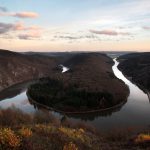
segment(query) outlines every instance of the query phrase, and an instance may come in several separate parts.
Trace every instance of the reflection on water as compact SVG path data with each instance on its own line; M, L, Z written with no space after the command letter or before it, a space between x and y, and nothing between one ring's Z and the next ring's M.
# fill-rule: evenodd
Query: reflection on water
M60 65L62 68L62 73L64 73L68 71L69 69L69 68L62 65Z
M29 85L36 82L37 81L29 81L27 82L22 82L24 83L14 85L6 89L1 92L0 93L0 100L2 100L15 97L15 96L20 94L21 93L26 90Z
M107 117L111 116L114 112L120 111L122 107L126 102L124 103L123 104L119 106L106 111L97 112L86 114L71 114L67 116L70 117L77 119L81 119L83 121L94 121L94 120L99 118L100 116L103 117Z
M125 82L129 88L130 90L130 94L128 98L128 101L124 105L114 109L104 112L95 113L78 115L74 115L68 116L72 121L76 122L81 121L81 122L85 122L88 124L94 125L96 128L101 129L110 129L120 127L146 126L150 125L150 118L149 120L150 112L150 105L149 100L147 95L135 85L130 82L118 69L117 67L119 63L114 59L115 64L112 68L116 77L117 77ZM4 109L9 107L13 105L18 108L26 112L32 112L43 109L42 107L31 104L29 102L25 91L17 95L15 94L11 99L9 94L7 98L7 96L8 91L4 92L6 93L0 93L0 107ZM62 116L58 113L54 112L52 112L55 116L59 117ZM14 91L17 89L12 87L13 88L9 88L13 94L13 89ZM2 94L5 94L5 98L1 97Z
M125 82L125 84L129 87L130 93L126 104L121 107L123 108L117 109L119 110L110 114L112 115L107 115L106 117L105 112L103 116L101 115L97 116L94 120L87 120L90 118L92 114L89 114L85 117L87 118L86 123L92 124L93 125L99 129L108 129L120 127L132 127L148 126L150 123L150 118L149 120L150 112L150 106L148 96L141 90L135 85L130 82L122 73L123 72L119 71L117 67L119 63L114 59L115 64L114 65L112 68L116 77L120 79ZM76 120L78 119L73 119L72 117L72 120Z
M25 112L29 112L30 113L35 111L34 107L30 104L26 95L26 90L29 85L37 81L30 81L28 82L27 82L15 85L6 89L1 92L0 93L0 107L1 109L5 109L10 107L14 107L13 106L20 109Z
M34 112L35 110L34 108L29 102L26 95L26 91L24 91L24 92L12 98L7 98L1 101L0 102L0 108L4 109L14 106L17 108L18 108L25 112Z
M102 111L89 113L81 114L67 114L68 117L71 118L79 119L83 121L88 121L88 120L92 121L99 117L100 116L111 116L113 112L116 112L120 110L122 106L127 102L125 101L124 103L119 106L117 106L113 108L106 111ZM30 104L35 106L33 107L39 110L44 109L44 107L40 105L39 105L31 100L29 100ZM64 115L56 112L58 114L63 116Z

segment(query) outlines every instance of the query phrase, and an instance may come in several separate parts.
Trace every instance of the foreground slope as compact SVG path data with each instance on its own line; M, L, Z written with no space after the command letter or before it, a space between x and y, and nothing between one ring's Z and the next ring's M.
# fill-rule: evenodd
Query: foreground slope
M18 111L20 110L8 109L6 110L0 110L0 150L138 150L148 150L150 145L150 140L149 129L145 130L137 131L133 128L125 130L113 130L109 132L103 133L97 131L93 128L84 124L73 124L67 120L63 122L57 119L51 114L44 112L37 112L31 115L22 113L24 112Z

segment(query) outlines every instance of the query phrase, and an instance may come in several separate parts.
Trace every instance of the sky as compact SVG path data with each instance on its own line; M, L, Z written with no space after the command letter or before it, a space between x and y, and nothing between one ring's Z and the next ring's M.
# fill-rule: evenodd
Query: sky
M6 49L16 51L122 51L150 51L150 0L0 0L0 49Z

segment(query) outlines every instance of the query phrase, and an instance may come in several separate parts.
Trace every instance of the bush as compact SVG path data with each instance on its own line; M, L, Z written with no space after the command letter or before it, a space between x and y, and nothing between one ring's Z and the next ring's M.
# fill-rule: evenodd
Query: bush
M9 108L5 110L0 110L0 125L3 126L10 126L12 127L17 125L26 124L30 124L32 121L32 117L29 115L24 113L18 109L17 109L14 107L10 108Z
M64 145L63 150L78 150L78 147L74 144L71 142L69 143Z
M26 138L32 136L32 133L31 129L23 127L17 132L23 137Z
M150 142L150 134L139 134L135 139L135 143L139 143Z
M0 131L0 146L2 147L0 147L2 150L5 149L5 150L9 149L7 150L12 149L18 149L16 148L20 147L21 141L20 137L15 134L14 131L13 131L9 128L1 128Z

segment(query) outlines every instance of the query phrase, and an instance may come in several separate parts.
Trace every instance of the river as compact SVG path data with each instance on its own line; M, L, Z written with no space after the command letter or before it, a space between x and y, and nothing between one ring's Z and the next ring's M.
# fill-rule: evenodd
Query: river
M128 97L127 102L123 105L117 108L113 109L112 110L98 113L75 115L68 116L71 121L78 122L83 122L90 125L94 126L98 129L102 129L106 130L116 128L142 127L148 127L150 124L150 117L149 119L150 113L150 103L148 97L148 95L146 94L134 84L130 81L123 75L121 71L119 71L117 67L119 63L114 59L115 64L113 65L112 69L116 77L120 79L125 82L125 84L129 87L130 93ZM20 109L25 112L30 113L34 113L35 111L39 111L37 108L29 103L26 93L26 89L25 87L18 90L20 92L14 92L15 94L8 97L6 93L12 92L12 94L15 89L16 91L17 84L15 88L13 87L15 86L9 88L9 90L7 89L3 92L0 93L0 108L3 109L13 106ZM58 113L54 112L51 112L57 117L62 117L62 115ZM63 72L65 68L64 67ZM4 95L6 96L1 96Z

